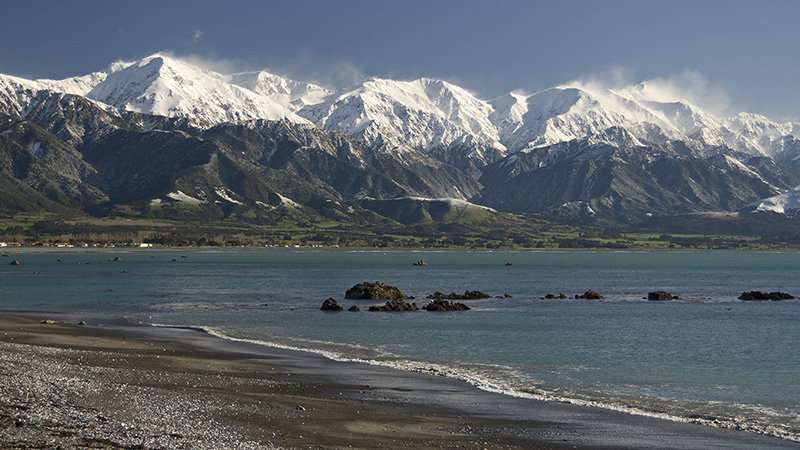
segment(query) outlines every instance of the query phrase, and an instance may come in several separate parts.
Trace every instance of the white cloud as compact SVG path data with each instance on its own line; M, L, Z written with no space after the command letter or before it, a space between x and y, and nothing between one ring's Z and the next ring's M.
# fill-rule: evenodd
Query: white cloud
M194 42L198 42L202 37L204 33L203 32L202 30L194 30L192 34L192 37Z
M732 101L725 88L722 84L709 81L704 75L696 71L688 70L674 74L668 77L658 77L638 82L634 81L633 71L624 67L617 67L605 71L593 73L565 84L567 86L577 87L593 92L602 93L609 90L633 92L637 91L650 100L661 102L687 102L715 115L722 117L732 115Z

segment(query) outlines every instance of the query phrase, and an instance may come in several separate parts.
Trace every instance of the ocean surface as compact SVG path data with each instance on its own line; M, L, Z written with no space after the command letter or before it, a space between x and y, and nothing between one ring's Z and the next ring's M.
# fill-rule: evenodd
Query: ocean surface
M515 396L591 405L639 414L746 430L800 441L800 300L747 302L736 299L744 291L781 291L800 296L800 253L682 252L487 252L167 251L151 251L55 252L6 249L0 263L0 311L108 315L156 325L200 327L224 338L316 352L337 360L352 360L459 378L484 389ZM435 291L463 293L467 289L490 293L494 298L465 301L472 311L390 313L366 312L367 308L382 301L344 300L345 290L363 281L381 281L398 287L421 307L430 301L424 298ZM323 312L318 308L330 296L347 308L357 304L362 312ZM673 301L647 301L646 295L660 289L681 297ZM573 297L590 289L605 295L605 300L578 300ZM543 299L547 293L568 295L569 299ZM428 266L413 266L421 258Z

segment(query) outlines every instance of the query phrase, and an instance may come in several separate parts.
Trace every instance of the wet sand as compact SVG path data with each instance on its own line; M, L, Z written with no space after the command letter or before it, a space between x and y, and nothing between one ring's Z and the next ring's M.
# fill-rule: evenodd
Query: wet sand
M86 318L87 325L76 325L82 318L60 318L54 323L42 323L43 318L0 315L0 448L90 448L207 449L234 448L418 449L437 448L485 449L646 448L705 449L800 448L797 443L730 430L719 429L566 404L534 401L485 392L459 381L433 375L413 373L362 364L333 362L320 356L219 339L197 330L137 326L113 319Z

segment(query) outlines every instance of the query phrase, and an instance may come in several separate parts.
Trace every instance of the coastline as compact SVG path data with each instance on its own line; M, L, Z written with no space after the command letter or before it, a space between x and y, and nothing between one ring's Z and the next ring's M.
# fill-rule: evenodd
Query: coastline
M669 421L568 404L527 400L486 392L454 379L361 364L335 362L316 355L226 340L196 330L136 325L107 318L60 317L56 323L42 323L43 318L24 315L0 315L0 444L0 448L184 448L453 448L555 449L566 448L799 448L798 443L737 431ZM76 325L84 319L89 325Z

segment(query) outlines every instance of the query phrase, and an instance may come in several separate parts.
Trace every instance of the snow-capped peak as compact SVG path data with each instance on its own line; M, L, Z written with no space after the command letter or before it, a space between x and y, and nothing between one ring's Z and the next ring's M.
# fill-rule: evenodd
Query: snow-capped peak
M499 150L505 149L499 141L497 130L489 118L493 111L491 105L475 97L462 88L443 81L426 78L422 78L412 81L401 81L373 78L351 91L330 99L324 103L303 109L299 114L322 127L361 137L370 145L386 149L398 148L404 145L426 150L438 147L446 147L467 137L474 142Z
M272 120L287 119L297 122L306 122L276 100L230 83L227 76L160 54L156 54L109 74L104 81L87 93L89 98L121 109L173 117L188 117L205 124L258 119Z
M247 89L261 95L275 100L290 109L295 111L306 106L318 104L335 92L318 85L294 81L263 71L232 74L228 77L228 81L233 84Z
M657 81L613 88L587 82L573 82L532 94L513 92L488 102L449 82L427 78L405 82L373 77L350 91L334 92L313 84L294 81L263 71L229 74L222 74L166 54L155 54L138 61L117 61L102 71L61 80L28 80L0 75L0 101L24 117L25 101L42 90L80 95L115 108L159 115L190 118L198 126L211 126L224 122L264 119L308 123L361 138L371 146L385 150L408 149L435 151L449 162L458 158L448 152L455 151L473 161L487 161L506 154L583 138L612 139L616 134L603 132L611 128L623 128L640 142L661 144L669 140L682 140L700 154L726 147L738 152L760 156L800 156L800 123L774 123L762 116L744 113L728 118L718 118L686 100L670 84Z

